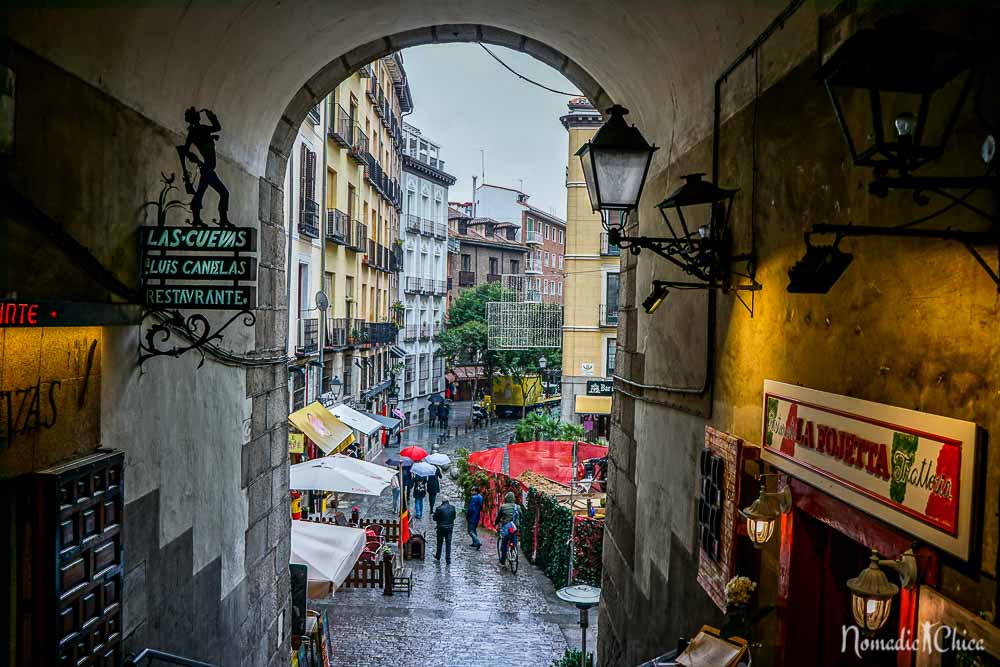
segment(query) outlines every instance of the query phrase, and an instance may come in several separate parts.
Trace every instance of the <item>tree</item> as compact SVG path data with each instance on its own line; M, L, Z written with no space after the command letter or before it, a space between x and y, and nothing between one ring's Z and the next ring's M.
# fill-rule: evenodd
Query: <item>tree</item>
M448 311L448 325L455 328L460 327L466 323L476 321L486 324L487 320L487 303L502 301L505 291L499 283L486 283L461 291L458 297L452 301Z

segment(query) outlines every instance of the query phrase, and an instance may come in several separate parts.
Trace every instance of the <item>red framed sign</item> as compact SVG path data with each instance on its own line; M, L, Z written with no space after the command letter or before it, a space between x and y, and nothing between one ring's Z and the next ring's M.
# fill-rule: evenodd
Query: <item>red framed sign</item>
M968 561L970 553L973 490L976 459L976 424L772 381L764 380L762 458L774 466L934 546Z

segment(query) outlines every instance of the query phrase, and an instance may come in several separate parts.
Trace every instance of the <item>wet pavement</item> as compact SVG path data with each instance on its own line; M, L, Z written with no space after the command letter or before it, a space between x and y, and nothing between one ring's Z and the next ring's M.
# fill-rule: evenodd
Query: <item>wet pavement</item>
M494 536L480 526L481 551L471 548L461 508L461 497L454 482L446 474L441 489L459 511L453 538L451 564L433 559L436 542L435 527L427 506L422 519L412 519L411 528L426 535L427 559L406 561L413 574L413 592L384 597L380 589L341 588L332 599L315 603L317 610L327 609L335 638L332 664L362 667L387 665L440 667L547 666L569 647L580 648L579 611L555 597L555 588L541 570L528 563L522 553L517 574L499 567ZM449 454L462 446L474 451L506 444L516 421L500 420L487 427L454 436L454 425L464 425L469 403L452 406L452 437L440 438L439 450ZM392 517L391 494L388 489L380 498L354 499L364 517ZM441 432L419 424L403 433L402 448L414 443L431 451ZM596 646L596 612L592 610L588 649ZM383 456L398 453L398 447L389 447Z

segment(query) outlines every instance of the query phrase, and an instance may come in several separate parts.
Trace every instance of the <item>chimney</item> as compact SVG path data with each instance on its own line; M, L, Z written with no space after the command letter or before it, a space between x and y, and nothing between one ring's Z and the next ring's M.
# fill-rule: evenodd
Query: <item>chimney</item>
M477 195L476 193L477 187L477 176L473 175L472 177L473 187L473 205L472 216L474 220L476 216Z

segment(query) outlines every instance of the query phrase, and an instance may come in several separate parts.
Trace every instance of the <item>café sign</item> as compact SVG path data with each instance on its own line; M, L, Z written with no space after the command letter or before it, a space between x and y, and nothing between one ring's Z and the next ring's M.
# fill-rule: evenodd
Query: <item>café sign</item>
M976 424L772 381L764 380L762 460L934 546L967 560L970 555L973 492L976 457Z
M613 392L614 384L612 380L587 380L586 385L586 395L591 396L612 396Z

